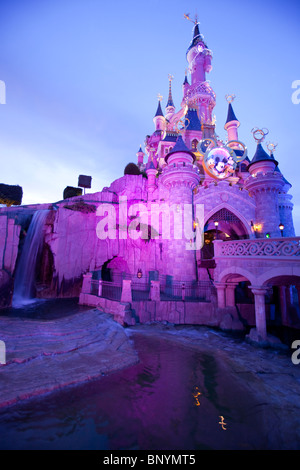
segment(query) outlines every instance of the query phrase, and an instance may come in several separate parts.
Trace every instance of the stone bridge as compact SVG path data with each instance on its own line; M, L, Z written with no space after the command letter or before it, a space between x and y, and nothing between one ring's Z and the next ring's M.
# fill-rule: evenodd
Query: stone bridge
M284 321L284 317L287 313L288 296L290 291L289 286L296 286L298 293L298 299L300 299L300 237L283 237L277 238L252 239L231 241L214 240L214 249L216 266L214 276L214 282L217 289L218 307L235 306L235 288L242 281L247 281L254 296L256 329L257 333L264 341L267 337L266 322L265 295L274 286L278 286L280 294L281 313Z

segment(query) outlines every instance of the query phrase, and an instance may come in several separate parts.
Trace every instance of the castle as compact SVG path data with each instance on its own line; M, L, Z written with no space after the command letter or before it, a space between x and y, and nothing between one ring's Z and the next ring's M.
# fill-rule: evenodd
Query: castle
M272 322L298 327L300 289L299 238L295 237L292 214L291 185L284 177L274 156L274 144L264 149L265 129L252 129L257 146L254 156L248 155L246 145L239 141L238 130L240 124L233 108L233 96L227 96L228 111L224 126L228 139L225 143L216 135L214 111L216 96L206 77L212 67L212 55L195 21L192 40L187 50L188 71L182 86L183 97L178 111L174 104L172 94L172 76L169 76L169 92L165 110L160 95L153 120L154 132L146 136L144 151L139 147L136 162L129 162L122 176L100 192L73 197L51 204L0 208L0 246L2 306L10 305L17 271L22 254L23 237L36 211L44 213L43 225L36 227L42 234L42 246L36 273L35 295L45 298L79 296L81 304L97 306L113 314L116 320L129 325L136 322L163 321L184 324L203 324L229 329L253 328L253 338L267 340L267 323Z

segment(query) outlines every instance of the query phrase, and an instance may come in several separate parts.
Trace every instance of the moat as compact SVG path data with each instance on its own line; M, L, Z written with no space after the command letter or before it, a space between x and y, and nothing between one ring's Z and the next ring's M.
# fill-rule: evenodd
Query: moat
M127 342L137 354L138 360L111 373L107 372L85 383L73 384L57 390L21 401L1 409L0 416L1 449L49 449L148 450L247 449L300 449L300 426L299 419L300 397L300 367L292 364L288 350L261 349L246 343L241 335L235 336L206 327L152 324L120 329L126 333ZM1 322L22 323L24 328L28 321L34 322L49 333L51 325L60 317L70 323L75 319L80 330L82 318L90 313L79 306L79 314L72 315L73 300L36 303L21 311L11 311L12 317L1 315ZM71 355L57 354L47 366L50 371L57 366L57 358L65 362L65 375L72 375L72 371L67 369ZM28 361L36 364L35 374L42 373L44 357ZM129 349L122 355L131 354ZM97 342L93 350L96 355ZM85 362L87 369L92 366ZM71 328L74 335L74 323Z

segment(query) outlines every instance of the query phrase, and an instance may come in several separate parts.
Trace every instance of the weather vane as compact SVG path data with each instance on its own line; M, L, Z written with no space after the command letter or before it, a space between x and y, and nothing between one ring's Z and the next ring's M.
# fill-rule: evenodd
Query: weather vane
M234 101L235 97L235 96L234 94L230 95L226 94L228 95L225 95L225 97L228 103L232 103Z
M265 128L260 129L258 128L253 128L251 131L251 132L253 135L254 140L259 144L260 143L264 140L265 136L269 133L269 130Z
M191 18L189 13L185 14L184 13L184 18L185 18L190 21L194 23L196 25L198 22L198 18L196 13L195 16L195 20L194 20Z
M159 101L161 102L163 98L163 97L159 92L157 96L158 100Z

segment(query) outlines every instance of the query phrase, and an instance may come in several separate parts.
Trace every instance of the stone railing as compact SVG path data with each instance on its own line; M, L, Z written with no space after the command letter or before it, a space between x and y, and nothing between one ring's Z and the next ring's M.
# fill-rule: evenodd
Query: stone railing
M225 241L225 242L218 240L214 242L215 258L232 257L237 257L241 258L246 257L260 257L269 258L279 257L286 260L291 259L300 259L300 237L283 237L279 238L274 238L254 239L230 241Z
M173 281L170 285L166 284L165 279L157 280L152 280L146 283L137 282L130 279L124 279L120 282L110 282L92 279L92 273L83 274L82 294L91 295L121 302L144 301L167 301L165 300L174 301L209 302L211 299L212 285L210 281L198 281L185 282Z

